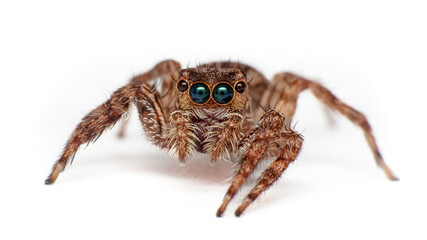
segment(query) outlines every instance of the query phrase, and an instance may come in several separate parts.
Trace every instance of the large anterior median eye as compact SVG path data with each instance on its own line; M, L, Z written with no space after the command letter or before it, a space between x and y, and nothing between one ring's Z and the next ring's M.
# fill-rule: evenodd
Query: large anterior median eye
M220 104L225 104L229 102L233 99L234 92L232 86L226 83L218 83L213 90L213 97L216 102Z
M204 103L209 100L210 96L210 90L208 86L206 84L202 83L196 83L192 85L190 89L190 98L195 102L200 104Z

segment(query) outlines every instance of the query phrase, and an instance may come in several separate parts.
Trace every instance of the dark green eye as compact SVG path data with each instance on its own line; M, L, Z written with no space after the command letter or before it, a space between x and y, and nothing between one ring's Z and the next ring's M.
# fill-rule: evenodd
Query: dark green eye
M220 104L225 104L229 102L233 99L233 95L234 95L233 89L229 84L225 83L218 83L213 90L213 97L216 102Z
M200 104L204 103L209 100L210 96L210 91L207 85L203 83L196 83L192 85L190 89L190 98L195 102Z

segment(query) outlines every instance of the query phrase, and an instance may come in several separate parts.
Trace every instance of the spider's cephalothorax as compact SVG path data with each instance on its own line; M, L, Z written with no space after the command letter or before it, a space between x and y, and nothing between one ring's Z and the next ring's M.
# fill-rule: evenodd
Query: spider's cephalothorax
M174 117L176 115L181 116L186 123L188 131L180 135L175 133L180 132L179 125L175 125L166 141L172 153L176 154L179 159L183 162L194 150L209 154L213 162L219 159L229 159L229 154L237 151L237 145L243 135L243 131L242 127L243 117L242 113L248 100L248 93L246 77L239 69L221 69L201 67L182 70L176 83L177 111L172 114L172 122L175 122ZM183 136L180 142L179 136Z
M142 126L148 138L152 143L168 150L183 163L188 158L196 151L208 154L213 161L230 159L230 155L240 156L240 160L237 172L217 212L217 216L221 216L229 203L259 162L267 158L275 158L268 168L263 172L256 185L235 212L237 217L263 192L274 183L297 157L301 149L303 141L302 136L290 128L299 94L308 88L322 102L328 107L339 112L362 129L378 165L382 168L389 179L397 180L381 156L369 123L363 114L336 98L330 91L317 82L289 73L278 73L270 83L260 72L249 66L233 62L217 62L201 65L195 68L181 69L180 64L172 59L158 63L152 70L133 78L127 85L115 91L109 99L89 113L76 128L67 143L63 153L44 183L51 184L55 182L60 172L64 170L67 163L72 161L80 145L96 140L105 130L111 127L128 111L131 104L136 106ZM160 90L156 90L154 83L160 78ZM123 136L126 120L118 135Z

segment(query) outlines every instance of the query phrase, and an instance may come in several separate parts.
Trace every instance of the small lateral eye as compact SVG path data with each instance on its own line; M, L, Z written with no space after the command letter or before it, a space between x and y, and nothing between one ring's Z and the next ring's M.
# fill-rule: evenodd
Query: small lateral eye
M188 88L188 83L184 80L180 80L177 85L178 90L181 92L185 92Z
M243 82L238 82L235 86L235 90L239 93L243 93L246 89L246 84Z

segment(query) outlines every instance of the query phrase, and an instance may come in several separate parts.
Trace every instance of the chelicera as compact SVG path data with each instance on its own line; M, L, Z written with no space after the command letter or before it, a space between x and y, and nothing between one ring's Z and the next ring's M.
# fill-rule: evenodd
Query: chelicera
M236 174L216 214L221 217L227 206L248 177L259 163L268 158L273 158L272 162L264 171L254 187L234 213L239 217L255 199L275 182L299 155L303 142L302 136L290 127L296 109L298 96L303 91L308 89L326 106L342 114L362 129L376 161L390 180L398 180L385 163L380 153L370 125L364 115L340 100L327 89L317 82L291 73L284 72L276 74L270 82L257 70L247 65L235 62L215 62L201 65L194 68L181 69L181 64L172 60L167 60L157 64L152 70L131 79L129 83L115 91L107 101L100 105L83 118L70 137L62 154L45 183L50 184L55 182L59 174L73 158L81 145L96 140L101 134L119 121L129 111L131 104L137 108L143 129L150 141L161 148L168 151L182 163L197 151L209 155L212 162L230 159L231 155L238 156L240 160ZM119 133L122 137L126 124L125 120ZM160 84L159 91L154 83Z

